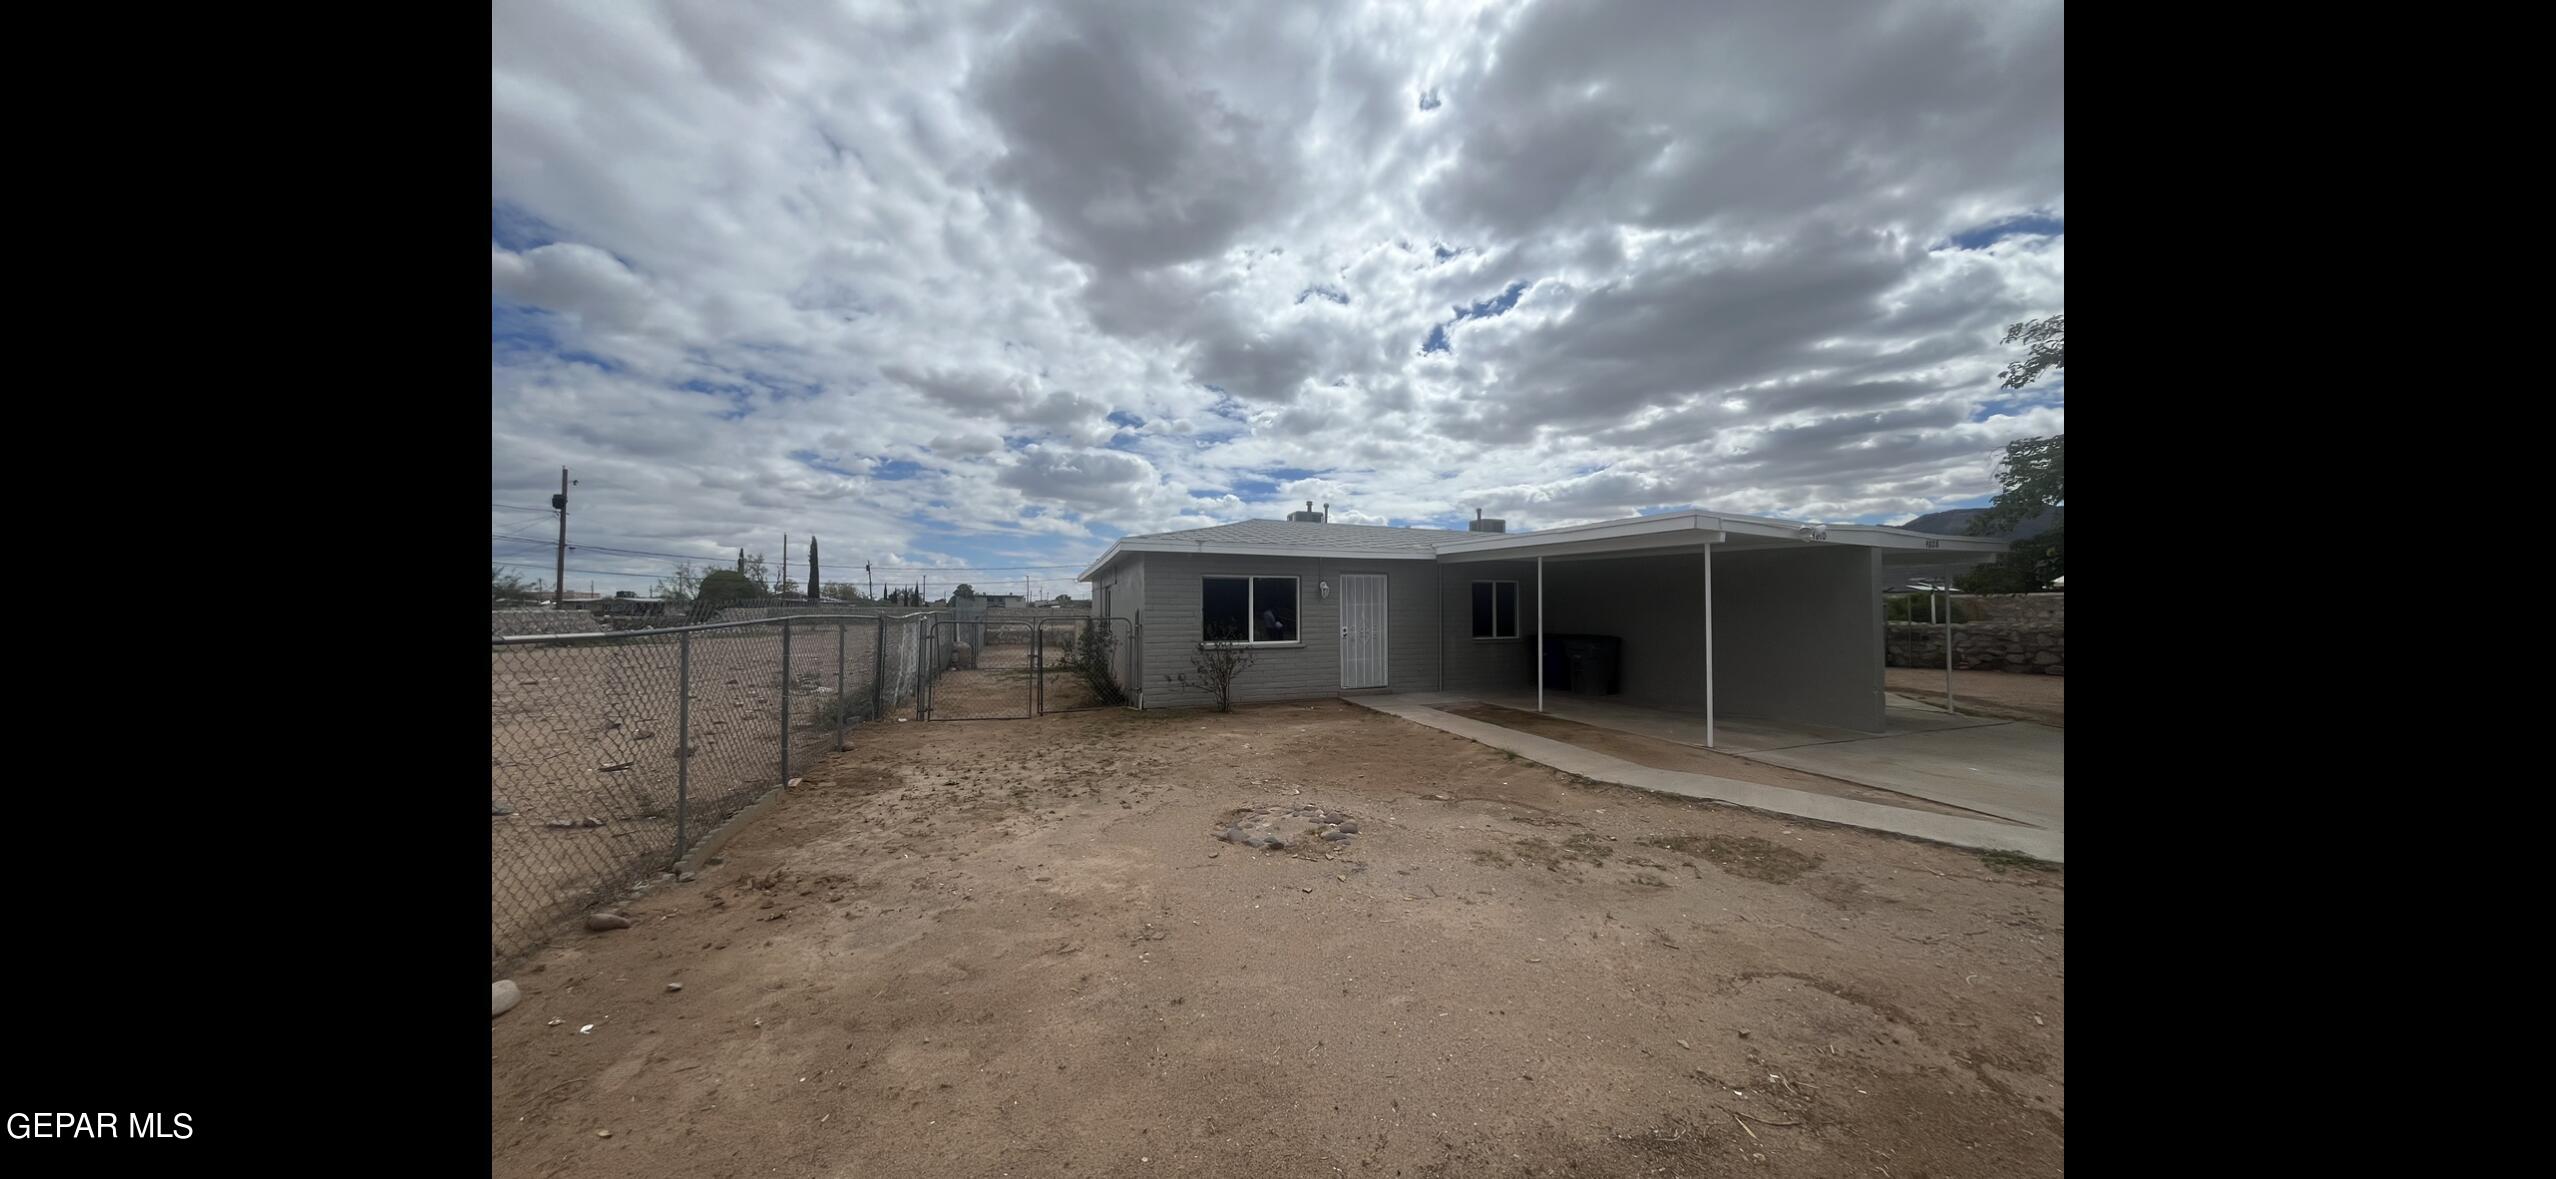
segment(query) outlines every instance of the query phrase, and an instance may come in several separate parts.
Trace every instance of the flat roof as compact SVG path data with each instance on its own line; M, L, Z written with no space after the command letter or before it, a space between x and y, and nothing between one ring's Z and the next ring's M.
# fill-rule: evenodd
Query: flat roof
M1990 556L2008 551L2008 542L1984 538L1942 536L1877 525L1826 525L1696 510L1515 533L1284 521L1254 521L1120 538L1076 578L1086 582L1123 555L1149 552L1314 557L1339 559L1465 561L1625 552L1720 545L1753 548L1806 544L1839 544L1884 549L1886 562L1901 563L1969 554Z

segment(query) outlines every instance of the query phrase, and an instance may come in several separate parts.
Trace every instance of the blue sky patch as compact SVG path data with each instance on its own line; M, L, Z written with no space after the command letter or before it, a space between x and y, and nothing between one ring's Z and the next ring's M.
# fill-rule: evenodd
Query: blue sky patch
M1500 293L1469 306L1451 306L1455 318L1433 328L1421 347L1421 354L1452 351L1445 329L1465 319L1497 317L1512 308L1530 284L1521 281L1512 283Z
M1493 317L1504 313L1512 308L1529 285L1522 281L1512 283L1499 294L1476 303L1469 308L1454 308L1457 319Z
M872 461L871 477L883 480L896 481L914 478L928 472L926 468L911 460L881 457Z
M533 305L492 297L492 352L499 357L529 353L551 354L558 350L559 343L550 326L556 318L553 314Z
M839 476L850 477L856 473L848 469L825 461L820 455L813 451L802 450L790 453L789 457L815 470Z
M2056 236L2064 233L2064 219L2037 214L2022 214L1956 234L1949 240L1954 248L1968 250L1980 249L2011 236Z
M1967 420L1976 423L2000 416L2018 415L2039 408L2064 406L2064 380L2055 380L2044 384L2037 384L2022 390L2000 390L2000 395L1985 400L1973 409Z
M558 229L527 210L508 202L493 202L492 207L492 243L509 251L519 253L564 240Z
M1128 429L1142 428L1146 420L1134 413L1124 410L1114 410L1104 417L1107 422Z

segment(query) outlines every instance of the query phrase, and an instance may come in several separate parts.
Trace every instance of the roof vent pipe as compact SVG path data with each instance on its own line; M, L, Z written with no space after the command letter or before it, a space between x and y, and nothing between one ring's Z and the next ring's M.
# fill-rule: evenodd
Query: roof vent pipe
M1313 511L1313 501L1305 501L1305 510L1291 513L1288 517L1289 522L1322 522L1323 516Z
M1321 522L1327 523L1330 512L1330 505L1326 502L1322 505Z
M1505 533L1505 519L1484 519L1482 508L1477 508L1476 519L1468 524L1469 531L1480 533Z

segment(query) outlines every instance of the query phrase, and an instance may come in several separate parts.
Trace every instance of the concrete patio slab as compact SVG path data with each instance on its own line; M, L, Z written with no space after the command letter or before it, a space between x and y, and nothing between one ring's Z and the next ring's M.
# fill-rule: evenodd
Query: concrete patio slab
M1948 713L1935 703L1887 694L1886 729L1882 734L1727 716L1717 721L1714 750L2064 832L2064 730L2020 721ZM1701 715L1555 693L1547 693L1544 714L1589 725L1704 748ZM1401 694L1398 699L1429 705L1481 702L1528 711L1536 708L1533 692Z
M2064 862L2063 832L1900 808L1706 775L1648 767L1569 744L1449 714L1432 705L1478 701L1478 696L1454 693L1415 693L1351 698L1354 704L1510 752L1562 771L1597 780L1674 795L1725 802L1770 812L1885 831L1976 849L2009 849L2052 862ZM1547 714L1560 715L1548 701Z
M1747 752L1749 759L1812 772L2008 818L2054 831L2064 831L2064 730L2022 721L2002 721L1923 732L1913 732Z

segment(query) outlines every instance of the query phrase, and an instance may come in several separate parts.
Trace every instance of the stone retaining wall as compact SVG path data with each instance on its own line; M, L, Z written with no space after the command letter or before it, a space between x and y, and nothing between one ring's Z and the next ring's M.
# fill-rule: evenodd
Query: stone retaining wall
M2036 622L2056 627L2064 626L2065 594L2060 592L2016 594L1959 595L1957 600L1973 617L1991 621Z
M1955 668L2060 675L2064 674L2064 627L2042 622L1984 621L1951 625ZM1939 624L1892 622L1886 623L1886 666L1943 668L1945 627Z

